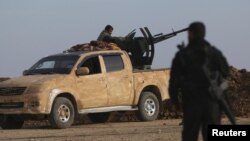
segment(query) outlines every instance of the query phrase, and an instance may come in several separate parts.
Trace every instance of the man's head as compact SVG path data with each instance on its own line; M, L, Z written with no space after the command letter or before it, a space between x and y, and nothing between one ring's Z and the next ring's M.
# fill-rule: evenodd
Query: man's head
M205 37L205 31L206 33L205 25L201 22L194 22L189 25L188 34L188 40L190 41L204 39Z
M105 28L105 31L111 35L112 34L113 28L111 25L107 25Z

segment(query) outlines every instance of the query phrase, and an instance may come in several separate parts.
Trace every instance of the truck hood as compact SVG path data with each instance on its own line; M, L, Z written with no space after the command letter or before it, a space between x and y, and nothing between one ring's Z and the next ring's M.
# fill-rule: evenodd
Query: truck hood
M52 74L54 75L31 75L23 76L12 78L8 80L1 82L0 83L0 87L12 87L10 86L17 87L27 87L31 85L38 85L42 84L47 83L58 80L58 79L62 79L66 76L64 75Z

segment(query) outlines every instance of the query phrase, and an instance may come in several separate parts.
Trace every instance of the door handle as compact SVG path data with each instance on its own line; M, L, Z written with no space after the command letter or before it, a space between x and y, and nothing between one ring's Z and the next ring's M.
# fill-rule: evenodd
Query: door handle
M99 78L99 81L103 81L106 80L102 77L103 78Z
M129 76L127 75L122 76L125 78L129 78Z

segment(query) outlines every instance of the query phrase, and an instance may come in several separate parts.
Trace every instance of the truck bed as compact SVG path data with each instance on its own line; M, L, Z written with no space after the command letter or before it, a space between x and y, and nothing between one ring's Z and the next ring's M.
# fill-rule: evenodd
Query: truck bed
M138 70L133 70L134 85L135 89L136 92L140 91L140 87L144 85L144 86L149 85L154 86L158 86L160 92L162 97L162 100L168 99L169 98L168 89L169 77L170 69L166 68L162 68L160 69L156 69Z

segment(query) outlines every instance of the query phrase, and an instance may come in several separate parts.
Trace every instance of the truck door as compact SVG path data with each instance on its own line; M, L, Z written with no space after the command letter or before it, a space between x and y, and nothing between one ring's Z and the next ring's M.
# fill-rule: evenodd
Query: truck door
M106 70L106 74L108 85L108 105L111 106L116 106L120 105L124 106L127 105L131 105L132 103L133 86L132 83L132 70L129 70L128 67L125 63L124 65L124 58L122 58L126 56L122 56L122 54L112 54L108 55L103 55L103 58Z
M108 105L107 104L108 97L107 94L107 83L106 78L102 72L99 59L101 57L97 56L91 56L93 57L88 57L83 60L82 63L80 63L78 67L88 67L89 69L89 75L77 76L77 87L81 104L79 108L81 109L99 107Z

